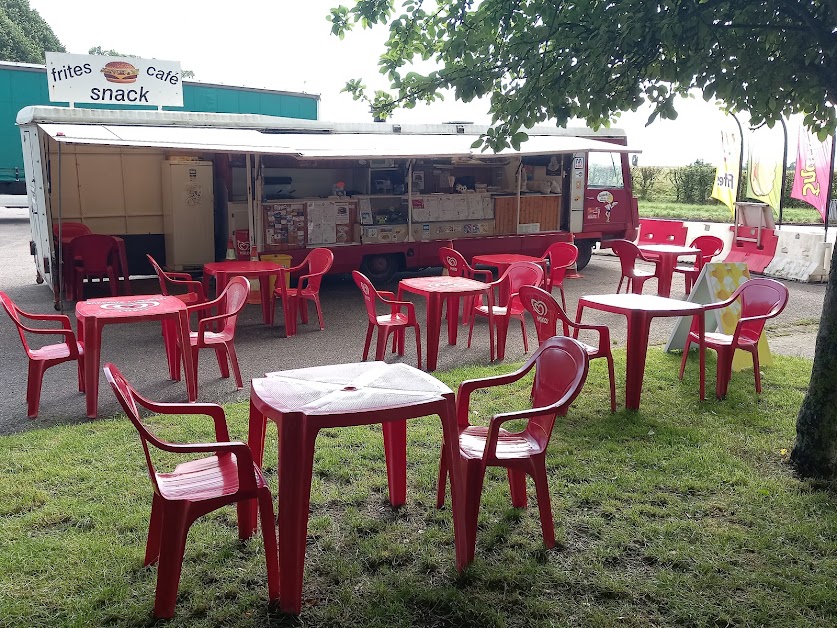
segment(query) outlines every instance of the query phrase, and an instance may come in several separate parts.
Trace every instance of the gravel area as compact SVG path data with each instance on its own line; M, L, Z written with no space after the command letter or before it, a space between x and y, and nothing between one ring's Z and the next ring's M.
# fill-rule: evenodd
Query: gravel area
M213 351L201 351L199 373L199 400L219 402L248 399L248 379L271 371L360 360L366 328L365 313L360 295L350 276L327 276L321 294L327 328L320 333L315 323L300 325L297 337L285 338L280 313L273 329L262 324L259 306L248 305L239 320L236 346L246 388L236 392L233 379L221 379ZM6 357L0 376L0 386L5 392L0 399L0 434L53 424L86 422L84 398L76 389L75 370L69 363L51 368L45 376L39 418L27 420L25 404L27 360L14 327L5 316L0 316L0 350ZM114 362L141 393L155 400L178 401L185 399L185 383L168 380L159 323L107 325L103 333L102 362ZM29 253L29 228L27 210L0 208L0 286L24 311L54 313L52 294L47 286L35 284L35 265ZM792 294L787 309L769 328L769 344L774 353L812 358L815 339L826 285L786 282ZM613 293L620 277L617 260L610 255L595 255L581 278L565 281L568 310L574 315L578 298L585 294ZM467 348L468 327L460 327L458 344L452 347L441 341L438 369L467 364L488 364L489 357L487 327L484 319L475 326L472 348ZM625 317L586 310L584 321L609 324L615 345L625 346ZM113 415L120 410L103 377L100 382L99 416ZM651 344L665 344L674 325L674 319L656 319L651 326ZM510 329L506 361L520 360L524 355L520 331L515 323ZM132 280L134 294L160 292L155 278ZM415 345L408 336L406 361L415 365ZM673 298L683 298L682 277L674 278ZM424 321L424 301L413 297L420 320ZM63 304L75 327L72 303ZM534 329L529 324L530 341L535 342ZM624 373L617 373L617 380L624 383ZM426 274L438 274L439 270L427 270ZM388 289L396 289L397 279Z

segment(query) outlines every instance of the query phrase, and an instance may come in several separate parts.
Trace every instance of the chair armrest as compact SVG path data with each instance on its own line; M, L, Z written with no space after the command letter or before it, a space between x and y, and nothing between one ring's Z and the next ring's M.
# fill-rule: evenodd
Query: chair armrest
M520 411L511 412L498 414L493 417L489 425L485 448L483 455L483 460L495 459L496 455L496 450L500 429L503 424L515 420L527 420L546 414L557 413L561 413L570 399L574 397L575 391L571 391L554 403L544 407L532 408Z
M509 384L519 380L529 372L535 364L533 360L532 362L525 364L519 369L509 373L492 376L484 378L467 380L461 382L459 386L455 397L456 401L456 414L459 425L467 425L468 413L470 406L470 397L473 392L480 389Z
M155 402L135 394L134 398L138 400L145 408L157 414L174 415L184 414L193 415L202 415L207 416L213 419L214 423L216 438L220 441L229 441L229 435L224 411L222 407L216 404L202 403L193 403L187 404L179 403Z
M488 270L478 269L474 269L473 272L474 277L480 276L484 277L484 281L487 283L492 281L493 275L492 271Z
M62 329L71 329L71 325L69 317L63 314L42 314L28 313L16 307L15 308L18 314L31 320L46 321L53 321L62 322Z
M382 299L382 300L386 300L388 299L392 301L396 299L396 294L390 291L378 291L378 295L383 298Z
M21 329L30 333L44 335L60 335L64 336L66 345L67 343L72 358L78 357L78 348L76 342L76 337L72 329L60 328L61 329L39 328L34 328L19 324Z
M184 281L195 281L190 274L185 272L174 272L164 271L165 277L171 280Z
M171 276L167 277L167 282L173 285L187 288L188 292L196 293L199 297L201 301L206 301L202 283L193 279L186 273L181 273L191 278L187 279L180 279L172 278Z
M605 346L610 346L610 331L608 327L604 325L592 324L575 323L571 321L568 321L568 325L573 328L573 338L577 339L579 330L587 330L594 331L599 333L599 343L600 347Z

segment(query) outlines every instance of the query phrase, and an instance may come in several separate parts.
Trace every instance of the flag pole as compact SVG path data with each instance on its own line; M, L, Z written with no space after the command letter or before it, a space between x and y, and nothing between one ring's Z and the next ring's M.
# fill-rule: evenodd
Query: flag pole
M827 242L828 225L830 217L831 201L833 195L834 171L835 146L837 143L837 132L832 136L831 157L829 169L828 198L824 219L824 223L825 227L824 232L824 242Z
M781 230L783 218L783 201L785 196L786 188L787 153L788 143L787 127L784 118L780 116L780 121L782 126L784 139L783 150L782 173L779 206L778 228Z
M743 155L744 149L743 136L743 132L741 124L735 113L731 112L731 114L737 125L739 132L740 143L739 148L739 163L738 174L736 182L735 201L740 200L741 180L743 169Z

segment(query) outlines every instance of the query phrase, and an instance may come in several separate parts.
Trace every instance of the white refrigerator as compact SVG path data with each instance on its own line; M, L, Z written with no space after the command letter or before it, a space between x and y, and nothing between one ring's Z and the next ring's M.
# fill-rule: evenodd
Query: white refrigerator
M163 196L164 234L166 253L166 266L177 271L202 269L204 263L214 261L214 208L213 185L213 163L206 161L163 161L162 166L162 186Z

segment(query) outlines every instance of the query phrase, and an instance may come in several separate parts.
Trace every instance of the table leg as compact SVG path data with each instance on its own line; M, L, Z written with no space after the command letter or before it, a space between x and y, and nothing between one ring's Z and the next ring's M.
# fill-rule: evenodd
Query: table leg
M86 409L88 418L97 418L98 391L99 379L98 372L100 361L101 334L102 330L96 319L92 317L85 317L79 326L79 336L84 339L84 365L85 387Z
M178 333L177 324L171 318L167 318L162 321L164 345L166 353L170 379L176 381L180 381L178 357L177 342L179 337ZM184 351L188 351L188 343L184 349Z
M451 508L454 530L456 565L457 570L461 571L473 561L475 553L476 537L469 538L466 528L466 496L462 494L464 483L463 466L459 449L459 440L454 399L451 395L446 397L444 410L439 413L443 431L443 445L448 463L448 474L451 491Z
M209 290L211 273L205 270L204 271L202 277L202 282L203 292L207 300L211 300Z
M646 358L651 317L644 312L638 311L631 311L627 316L626 378L626 408L630 410L638 410L639 408Z
M439 346L441 319L441 308L442 304L440 295L431 291L427 296L427 310L426 317L427 339L427 348L426 363L428 371L436 370Z
M458 329L459 305L460 298L457 296L446 297L446 312L448 328L448 345L455 345L457 341L457 333Z
M248 438L247 442L252 454L253 461L260 469L263 465L264 443L265 437L266 419L262 413L258 410L251 398L248 426ZM256 531L257 513L258 506L257 499L252 499L245 502L239 502L237 508L240 534L246 534L244 538L248 538Z
M700 340L699 347L699 365L700 369L699 386L700 399L705 401L705 314L702 312L696 316L698 317L698 331Z
M407 427L406 420L387 421L382 425L390 502L392 506L397 507L403 505L406 501L406 487Z
M259 277L260 285L260 295L263 320L264 324L269 325L271 321L270 318L271 313L270 310L270 275L264 275Z
M294 421L279 419L278 472L278 509L280 584L280 607L284 612L297 614L301 612L303 578L314 449L316 430L307 429L304 419L300 420L295 417Z
M498 361L502 361L504 357L510 318L509 316L495 316L494 319L497 331L497 355Z
M658 270L657 274L658 282L658 295L664 297L670 297L672 280L674 270L674 266L676 262L676 256L672 256L663 254L659 258L657 262Z
M187 390L187 398L189 402L195 402L197 399L197 387L196 375L193 362L194 359L190 344L190 337L189 318L185 308L177 313L178 321L178 335L182 350L182 354Z

